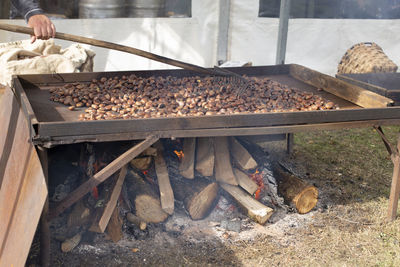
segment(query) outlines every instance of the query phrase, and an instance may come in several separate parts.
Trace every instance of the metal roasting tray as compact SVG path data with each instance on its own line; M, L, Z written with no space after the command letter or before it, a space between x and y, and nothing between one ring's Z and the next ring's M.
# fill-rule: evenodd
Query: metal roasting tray
M296 64L285 65L227 68L239 74L245 74L249 76L268 77L287 85L298 89L315 93L339 105L340 109L336 110L331 110L246 114L221 115L194 117L156 118L120 120L78 121L79 114L85 110L69 111L66 106L49 100L50 95L49 88L58 87L71 82L88 82L95 78L120 76L133 74L144 77L169 75L177 77L194 76L203 76L194 72L183 70L127 71L115 72L33 75L19 75L13 77L13 88L28 120L31 138L34 144L50 147L56 145L83 142L96 142L143 139L151 135L155 135L161 138L209 136L257 135L285 133L312 130L359 127L388 124L400 124L400 107L391 107L393 101L387 98L366 90Z

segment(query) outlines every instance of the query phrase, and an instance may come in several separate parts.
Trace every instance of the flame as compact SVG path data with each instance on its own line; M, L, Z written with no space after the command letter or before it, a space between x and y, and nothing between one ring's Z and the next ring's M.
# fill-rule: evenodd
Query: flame
M258 186L258 188L254 194L256 200L260 199L261 195L261 192L264 190L265 186L263 182L263 178L262 174L257 168L254 173L248 175L251 180L253 180Z
M98 200L99 196L98 189L99 188L95 187L92 189L92 196L96 199L94 200Z
M183 159L184 155L183 151L181 150L179 151L177 150L172 151L175 153L180 161Z

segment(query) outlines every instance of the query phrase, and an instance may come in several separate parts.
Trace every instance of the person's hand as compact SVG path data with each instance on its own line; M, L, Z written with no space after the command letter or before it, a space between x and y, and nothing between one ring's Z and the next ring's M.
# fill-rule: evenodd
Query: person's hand
M42 14L37 14L39 15L34 15L29 18L28 22L28 26L34 29L34 34L31 38L31 43L35 42L37 38L38 39L41 39L46 40L50 38L54 38L55 36L56 30L54 25L47 16Z

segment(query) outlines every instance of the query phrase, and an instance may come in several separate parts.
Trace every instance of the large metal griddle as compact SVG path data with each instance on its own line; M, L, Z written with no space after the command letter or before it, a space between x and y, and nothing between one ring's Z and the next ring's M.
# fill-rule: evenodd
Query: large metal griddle
M340 106L339 110L307 111L252 114L244 114L191 117L137 119L123 120L79 121L78 116L85 110L77 111L69 111L67 107L61 104L50 101L49 88L58 87L71 82L89 82L94 78L119 76L133 74L144 77L169 75L178 77L191 76L198 76L198 73L185 70L127 71L119 72L108 72L40 75L19 75L14 77L13 84L17 96L29 121L32 141L36 144L48 147L60 144L68 144L88 141L96 142L143 139L153 134L161 138L213 136L255 135L284 133L313 130L368 126L400 123L400 107L391 107L392 100L301 66L293 64L289 65L250 67L229 68L230 71L250 76L269 77L286 85L318 94Z

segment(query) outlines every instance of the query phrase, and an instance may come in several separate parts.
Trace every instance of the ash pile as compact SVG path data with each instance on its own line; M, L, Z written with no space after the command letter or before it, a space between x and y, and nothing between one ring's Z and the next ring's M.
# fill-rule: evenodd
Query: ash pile
M119 246L134 246L136 241L154 238L162 231L174 236L193 233L193 229L201 224L222 238L229 238L230 233L250 231L254 225L262 225L280 220L278 214L290 212L307 213L317 205L318 192L316 188L298 177L281 165L273 162L268 154L259 145L233 137L201 137L159 141L147 149L117 173L98 186L59 216L51 220L52 249L56 253L67 254L71 252L85 255L85 249L108 246L105 244L119 244ZM49 178L50 188L50 208L54 208L71 192L132 146L132 142L116 142L114 143L85 144L61 147L50 157Z

